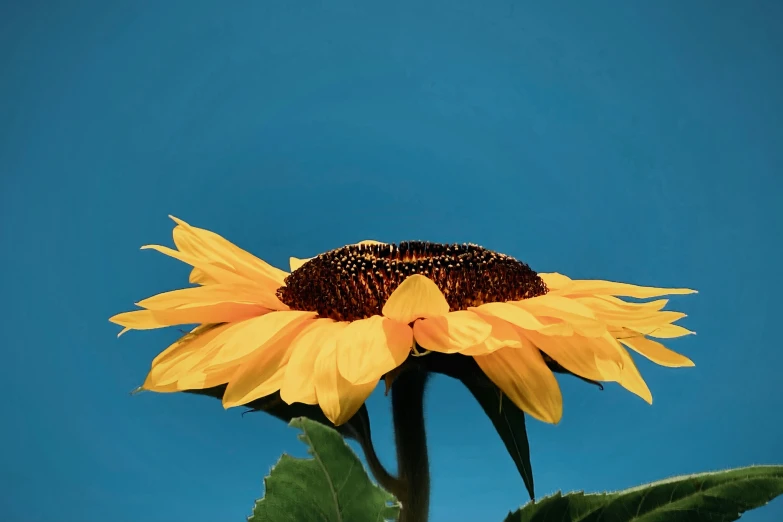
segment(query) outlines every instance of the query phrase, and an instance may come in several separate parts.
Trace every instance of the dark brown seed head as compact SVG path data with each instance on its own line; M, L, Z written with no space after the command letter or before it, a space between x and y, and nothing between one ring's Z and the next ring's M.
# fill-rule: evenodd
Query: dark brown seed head
M487 303L520 300L545 294L547 290L543 281L528 265L508 256L494 252L472 244L447 244L413 241L398 244L350 245L324 253L308 261L288 276L277 294L281 301L296 310L316 311L320 316L343 321L352 321L380 314L385 303L394 290L410 275L421 274L432 280L444 294L452 312Z

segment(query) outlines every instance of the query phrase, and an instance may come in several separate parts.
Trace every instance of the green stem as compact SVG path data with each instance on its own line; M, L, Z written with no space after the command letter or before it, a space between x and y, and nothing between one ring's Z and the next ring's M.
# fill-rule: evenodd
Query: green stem
M424 394L428 373L417 365L413 366L400 374L392 385L392 408L398 464L398 477L403 487L398 495L402 508L399 522L427 522L429 511L430 487L430 478L423 404Z

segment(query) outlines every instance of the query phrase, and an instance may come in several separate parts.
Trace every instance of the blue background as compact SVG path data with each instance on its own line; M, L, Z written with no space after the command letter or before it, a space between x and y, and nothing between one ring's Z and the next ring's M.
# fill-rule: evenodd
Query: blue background
M283 451L305 454L292 429L263 414L240 416L241 408L227 412L213 399L185 395L127 394L142 381L152 357L178 335L174 330L132 333L118 341L108 317L144 297L184 285L188 270L177 262L137 248L146 243L171 244L169 213L218 232L270 262L286 268L288 255L305 256L362 239L470 241L516 256L540 271L559 271L578 278L605 278L643 284L695 287L701 294L673 299L674 308L690 313L684 324L699 334L669 344L696 360L693 369L670 370L638 361L656 399L652 407L613 384L604 393L571 378L561 378L566 411L561 425L529 424L537 491L617 489L681 473L783 461L780 325L782 305L780 183L783 153L782 3L775 1L608 1L410 0L380 3L355 0L135 1L3 2L0 20L0 130L2 315L0 517L9 522L205 522L243 520L262 491L262 478ZM433 380L428 400L433 476L432 521L497 521L526 498L522 482L489 422L462 386L444 377ZM380 388L369 402L377 445L386 464L393 465L389 402ZM749 521L783 520L780 500L743 518Z

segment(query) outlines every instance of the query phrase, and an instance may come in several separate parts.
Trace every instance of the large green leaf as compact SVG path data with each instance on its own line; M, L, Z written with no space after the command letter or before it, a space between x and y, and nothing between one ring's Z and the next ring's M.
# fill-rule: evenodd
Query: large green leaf
M783 466L754 466L743 468L677 477L614 493L600 494L585 494L580 492L563 495L559 493L535 503L531 502L507 517L504 522L542 522L554 520L562 522L728 522L737 520L743 512L763 506L783 492Z
M256 503L248 522L378 522L397 519L399 512L399 505L391 494L372 483L358 458L347 445L339 433L318 422L303 417L291 420L290 425L303 430L299 437L309 448L310 459L298 459L284 454L265 479L265 496Z
M425 361L429 370L460 380L475 398L491 421L506 447L522 478L531 499L534 498L534 483L524 413L509 400L503 400L503 393L483 372L471 357L432 353L420 359Z

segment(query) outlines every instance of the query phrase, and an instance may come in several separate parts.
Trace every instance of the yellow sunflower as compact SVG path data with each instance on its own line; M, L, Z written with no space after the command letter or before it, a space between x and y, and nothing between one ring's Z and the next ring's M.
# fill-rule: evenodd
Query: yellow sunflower
M694 290L645 287L599 280L574 280L557 273L539 274L514 258L470 244L454 245L407 241L397 245L368 241L341 247L306 260L291 258L291 273L275 268L212 232L192 226L174 217L174 248L146 246L193 266L189 282L200 285L159 294L137 303L143 309L119 314L109 319L128 331L189 324L199 324L155 358L142 389L168 393L226 385L223 401L225 408L242 405L279 391L285 403L317 404L336 426L348 421L384 377L388 378L410 356L433 352L473 357L483 372L520 408L539 420L556 424L562 416L562 395L548 363L554 362L571 373L593 381L616 382L650 403L653 398L624 345L660 365L671 367L693 366L693 362L650 338L676 338L693 332L673 323L686 315L662 310L668 301L628 302L617 296L645 299L671 294L690 294Z

